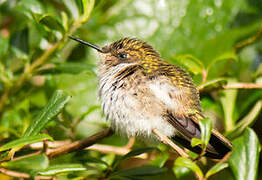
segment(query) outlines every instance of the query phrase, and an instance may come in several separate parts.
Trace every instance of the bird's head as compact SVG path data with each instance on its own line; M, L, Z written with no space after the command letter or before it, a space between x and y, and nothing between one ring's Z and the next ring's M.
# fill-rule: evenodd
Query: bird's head
M158 53L154 50L152 46L149 45L145 42L141 40L134 38L124 38L114 42L101 48L98 46L90 43L71 36L70 37L70 38L97 50L100 56L100 64L105 65L109 67L111 66L115 66L122 63L135 63L140 64L142 65L146 63L150 63L153 59L160 59L160 57Z

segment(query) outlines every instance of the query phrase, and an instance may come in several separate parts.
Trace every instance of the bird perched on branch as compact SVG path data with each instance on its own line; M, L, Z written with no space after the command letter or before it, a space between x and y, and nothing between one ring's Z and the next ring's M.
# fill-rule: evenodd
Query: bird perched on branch
M152 46L141 40L133 38L124 38L102 48L90 43L71 36L70 38L97 50L100 57L98 74L99 80L99 84L98 88L102 106L104 113L108 118L113 129L117 133L131 137L140 137L147 141L154 139L161 140L158 134L153 132L158 132L162 135L191 150L198 153L202 152L201 146L190 147L192 138L201 138L201 131L198 123L200 119L204 117L202 113L198 91L193 83L189 73L184 70L180 67L171 64L161 58L158 52L155 51ZM231 143L219 133L212 129L211 137L204 153L205 156L216 159L221 159L231 151Z

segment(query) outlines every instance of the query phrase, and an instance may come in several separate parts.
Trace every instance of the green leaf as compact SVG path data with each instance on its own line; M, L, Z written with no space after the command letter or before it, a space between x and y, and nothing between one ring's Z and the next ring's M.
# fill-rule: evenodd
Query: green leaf
M227 52L223 54L211 61L211 62L208 66L207 68L208 72L211 68L211 67L215 66L217 62L222 61L226 61L231 60L238 61L238 59L237 55L233 52Z
M44 170L42 170L35 173L37 174L47 176L55 175L61 173L77 171L83 171L88 170L81 164L62 164L58 165L54 165L49 167Z
M237 124L232 131L229 132L225 135L230 139L232 139L240 135L246 128L254 123L256 119L259 115L261 111L262 107L262 102L260 99L254 106L248 114L242 119Z
M211 176L228 167L228 163L218 163L215 165L206 173L205 178L207 179Z
M6 54L9 46L9 38L2 37L0 34L0 45L1 43L0 50L0 57Z
M149 148L145 148L133 150L126 154L127 155L122 156L121 160L122 160L135 156L148 152L155 150L157 148L151 147L147 147Z
M226 84L227 80L224 78L217 78L219 79L212 80L200 85L199 87L198 85L198 90L200 91L204 89L206 90L207 89L213 89L221 87Z
M0 147L0 151L4 151L12 148L17 148L22 147L28 144L30 144L38 142L45 140L54 140L49 135L45 134L37 134L39 135L35 135L19 138L21 139L14 140Z
M186 68L187 66L188 71L189 71L195 74L195 75L197 74L201 74L204 68L205 68L203 64L200 60L193 56L188 54L184 55L174 56L173 59L174 59L179 63L185 66Z
M167 153L161 153L155 157L155 159L150 162L149 165L160 167L160 168L164 166L169 157L169 154Z
M173 168L172 169L177 179L181 179L186 176L190 174L191 173L193 172L189 169L189 168L181 166L173 166Z
M79 9L75 0L63 0L63 2L68 10L69 10L70 13L74 19L78 19L80 14L79 11Z
M24 136L27 137L25 136L35 135L39 133L46 124L47 123L55 117L63 108L70 98L66 93L61 90L57 90L52 97L48 103L45 107L39 114L37 117L28 128L25 133Z
M189 159L181 157L178 157L175 162L175 166L181 166L189 168L191 170L196 173L200 180L201 179L203 178L203 174L201 170L197 165L197 164Z
M41 25L42 24L47 27L51 30L55 30L60 31L63 35L65 32L65 30L63 26L56 18L51 15L47 14L46 14L42 16L38 19L38 21Z
M257 176L258 168L259 153L260 149L260 144L256 134L255 133L252 129L248 128L247 128L243 134L243 135L236 139L232 142L233 146L233 150L231 155L229 158L229 162L230 168L231 168L236 179L241 180L247 180L245 179L251 180L255 180Z
M205 119L201 119L199 122L199 124L201 132L201 141L203 142L204 148L206 147L208 143L211 136L212 124L212 122L210 118L203 118Z
M84 14L83 12L82 19L83 17L82 22L83 22L87 21L94 6L95 2L94 0L82 0L83 10Z
M121 176L145 176L154 175L166 172L166 169L165 168L161 168L153 166L143 166L139 167L133 168L122 170L112 173L112 176L118 175Z
M5 162L1 164L3 167L15 169L32 170L39 170L46 169L48 167L49 163L48 157L44 154L40 154L38 155L32 156L21 159L16 160L12 161Z
M235 103L238 91L237 89L228 89L221 91L220 98L222 105L224 113L225 123L225 127L226 131L232 130L234 126L235 122L235 120L233 118L233 114L235 107ZM235 79L228 79L228 83L236 82L235 81Z
M196 138L192 138L191 142L191 146L194 147L198 145L203 144L203 141L200 139Z

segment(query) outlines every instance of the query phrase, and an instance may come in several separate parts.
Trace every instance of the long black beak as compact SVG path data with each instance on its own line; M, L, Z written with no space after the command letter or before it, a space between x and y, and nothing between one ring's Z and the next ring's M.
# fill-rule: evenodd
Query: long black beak
M69 38L74 40L80 43L88 46L93 48L102 53L105 53L101 48L96 45L90 43L86 41L80 39L72 36L68 36Z

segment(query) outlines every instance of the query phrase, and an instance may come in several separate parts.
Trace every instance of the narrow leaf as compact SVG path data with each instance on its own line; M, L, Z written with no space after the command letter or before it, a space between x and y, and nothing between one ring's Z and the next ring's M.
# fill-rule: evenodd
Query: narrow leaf
M245 129L247 127L254 123L254 122L258 116L261 111L262 107L262 100L258 101L248 114L242 119L239 122L235 127L234 130L233 130L226 134L226 135L229 139L233 139L235 137L239 136Z
M1 43L0 50L0 57L6 54L9 46L9 38L2 37L0 34L0 45Z
M83 20L83 22L87 21L94 6L95 2L94 0L82 0L83 8L83 12L84 12L82 16L83 18L82 22Z
M212 122L210 118L204 118L206 119L201 119L199 122L201 133L201 140L204 144L203 143L204 147L206 147L208 143L211 136L212 124Z
M260 144L256 134L255 133L252 129L248 128L247 128L241 137L238 138L233 141L233 150L231 155L229 159L229 163L230 167L231 168L236 179L241 180L247 180L245 179L251 180L255 180L257 176L258 168L259 153L260 149Z
M238 61L238 59L237 55L233 52L227 52L223 54L216 58L212 60L210 64L208 65L207 69L210 70L212 66L215 66L217 62L222 61L226 61L231 60Z
M5 162L1 164L3 167L10 168L18 169L29 170L39 170L46 169L48 166L49 162L48 157L44 154L37 154L39 155L24 158L22 159L17 159L19 160Z
M60 33L64 33L65 31L65 30L62 24L54 17L50 15L47 14L41 17L40 18L38 21L40 23L44 25L50 29L51 30L56 30L62 32Z
M79 11L76 1L72 0L63 0L63 4L64 3L66 7L69 11L74 19L78 19L79 17L79 13L80 15Z
M200 180L201 179L203 178L203 174L201 170L197 165L195 165L197 164L189 159L181 157L178 157L175 162L175 166L181 166L186 167L190 169L194 172L196 173Z
M221 91L220 98L222 105L224 113L225 123L225 127L226 131L232 130L234 126L235 122L235 120L233 118L233 114L235 107L235 103L237 95L238 90L236 89L229 89ZM233 79L229 79L228 82L229 83L235 82L235 80Z
M219 163L214 166L206 173L205 178L207 179L211 176L228 167L228 163Z
M44 170L38 171L36 174L42 175L49 176L61 173L77 171L83 171L88 170L81 164L63 164L61 165L57 165L51 166Z
M12 148L17 148L25 146L25 145L34 143L39 142L45 140L52 140L52 137L48 136L50 135L44 134L37 134L39 135L35 135L23 137L19 139L12 141L0 147L0 151L4 151Z
M192 138L191 142L191 146L194 147L200 144L203 144L203 141L197 138Z
M59 113L67 102L69 101L70 96L69 96L61 90L57 90L52 97L46 106L38 116L32 123L26 131L24 135L26 138L26 136L35 135L39 133L46 124L47 123Z

